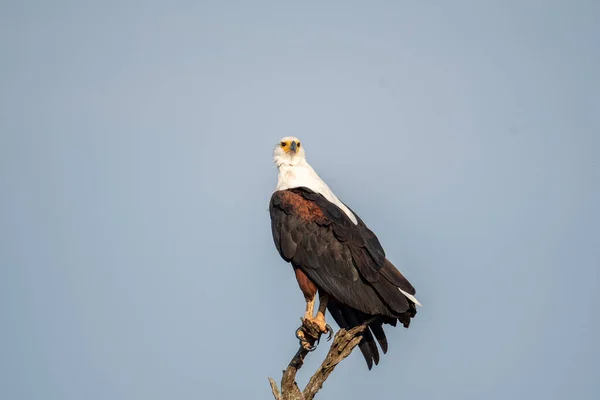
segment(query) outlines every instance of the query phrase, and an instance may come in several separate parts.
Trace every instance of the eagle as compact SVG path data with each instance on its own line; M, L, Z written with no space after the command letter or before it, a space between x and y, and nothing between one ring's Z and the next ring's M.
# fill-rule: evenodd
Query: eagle
M358 215L337 197L307 162L304 148L297 137L288 136L281 139L274 148L273 160L278 169L277 186L270 199L269 206L272 235L276 249L283 260L292 266L297 282L306 302L304 318L316 324L322 332L331 334L331 327L326 323L325 314L327 310L340 328L349 329L362 324L368 324L358 345L369 370L380 362L380 357L376 341L384 355L389 348L383 325L396 326L398 321L407 329L417 312L415 307L421 305L415 296L415 289L405 276L389 261L379 240ZM315 349L296 332L301 344L309 351ZM317 294L320 302L315 316L314 311Z

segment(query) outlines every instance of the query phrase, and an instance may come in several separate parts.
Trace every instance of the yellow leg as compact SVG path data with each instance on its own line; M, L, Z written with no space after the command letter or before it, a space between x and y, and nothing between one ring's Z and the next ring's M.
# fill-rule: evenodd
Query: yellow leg
M319 295L319 307L315 318L313 322L314 322L318 325L322 332L327 332L328 330L327 325L325 319L325 314L328 301L328 295L320 292Z
M328 295L319 292L319 305L316 317L313 317L315 300L316 300L316 296L313 297L312 300L307 300L306 309L304 319L312 322L316 324L320 329L324 333L328 331L327 325L325 319L325 315L328 299Z
M316 296L312 296L314 297L310 300L307 300L306 306L306 310L305 314L304 319L311 320L313 319L314 307Z
M330 340L332 335L333 330L331 328L325 321L325 314L328 301L328 295L319 292L319 305L316 317L313 317L314 307L316 295L312 297L312 299L306 299L306 311L304 317L304 322L311 322L312 324L317 326L321 333L329 333L328 341ZM302 347L309 351L313 351L316 347L313 343L316 338L311 341L306 339L306 333L303 327L300 327L296 332L296 336L300 341Z

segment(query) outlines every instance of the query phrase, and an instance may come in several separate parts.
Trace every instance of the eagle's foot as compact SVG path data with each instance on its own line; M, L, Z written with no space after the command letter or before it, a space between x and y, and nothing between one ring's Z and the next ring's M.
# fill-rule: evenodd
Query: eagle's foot
M296 336L299 340L302 347L308 351L313 351L319 343L321 335L326 332L328 335L327 341L331 340L333 334L333 330L329 324L326 324L324 318L318 315L316 318L302 318L302 326L296 330Z
M321 333L326 333L330 336L328 336L328 340L331 339L332 334L333 330L330 325L326 323L324 315L320 312L318 312L316 317L315 318L311 318L310 321L316 325ZM305 319L306 321L306 316Z
M306 350L310 352L314 351L317 347L317 346L318 345L314 344L315 340L307 336L304 330L304 326L300 326L296 331L296 336L299 340L300 346ZM317 338L317 342L318 344L318 340Z

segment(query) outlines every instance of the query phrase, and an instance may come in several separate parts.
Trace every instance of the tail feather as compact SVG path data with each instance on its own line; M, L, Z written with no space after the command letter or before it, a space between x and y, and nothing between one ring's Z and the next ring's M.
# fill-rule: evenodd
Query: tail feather
M382 350L383 354L386 354L388 349L388 344L382 324L384 323L379 320L376 321L369 324L369 327L373 333L379 344Z
M360 312L338 302L330 300L327 307L330 313L340 328L346 329L350 329L359 325L371 318ZM373 364L377 365L381 359L372 333L370 329L371 325L369 327L359 335L363 339L359 342L358 346L367 364L369 370L372 370ZM384 334L382 338L385 348L387 352L387 342ZM377 340L381 346L380 335ZM376 335L380 334L379 330Z
M368 327L360 334L362 338L358 346L367 364L369 370L381 360L377 344L378 342L382 352L386 354L388 350L388 342L382 324L388 324L395 327L399 320L405 328L409 327L411 320L417 313L416 306L422 306L415 296L416 292L414 288L406 278L389 260L385 259L385 263L379 272L385 279L379 282L375 281L372 284L381 300L390 310L392 316L379 315L377 319L369 323ZM340 328L349 329L365 323L374 317L330 298L327 307L330 313ZM404 297L398 295L397 288Z
M378 342L382 352L385 355L388 350L388 343L383 324L388 324L395 327L399 320L404 327L408 328L411 319L416 313L415 304L410 303L409 310L395 318L381 316L374 321L370 322L367 328L360 335L362 338L358 345L358 347L366 362L369 370L380 362L380 354L377 345ZM347 330L362 324L374 317L354 309L330 298L327 308L333 318L339 327Z

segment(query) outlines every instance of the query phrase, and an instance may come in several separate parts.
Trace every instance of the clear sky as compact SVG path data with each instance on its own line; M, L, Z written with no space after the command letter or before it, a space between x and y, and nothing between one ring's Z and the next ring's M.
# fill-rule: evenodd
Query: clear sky
M264 399L271 397L267 376L277 378L297 348L295 335L305 304L289 265L279 258L272 242L267 204L277 179L271 151L282 136L300 136L311 164L342 200L354 209L378 235L390 258L412 282L423 305L409 330L386 328L391 349L371 372L357 350L335 371L318 397L325 399L599 399L600 272L600 1L584 1L273 1L56 1L3 1L0 12L0 398L9 400ZM321 344L297 377L303 385L324 356L328 343Z

